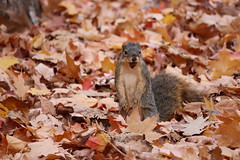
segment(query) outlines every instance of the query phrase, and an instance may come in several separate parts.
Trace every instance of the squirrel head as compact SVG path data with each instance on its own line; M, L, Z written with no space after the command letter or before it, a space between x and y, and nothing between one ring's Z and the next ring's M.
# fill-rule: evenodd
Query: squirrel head
M121 51L122 60L129 63L130 67L133 69L137 64L138 63L140 62L141 54L141 48L139 43L131 42L125 42L122 46L122 53Z

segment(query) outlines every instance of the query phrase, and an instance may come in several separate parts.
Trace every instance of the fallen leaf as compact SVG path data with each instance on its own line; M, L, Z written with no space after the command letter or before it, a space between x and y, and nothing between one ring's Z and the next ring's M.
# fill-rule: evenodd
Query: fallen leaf
M30 143L28 145L29 149L30 147L30 152L26 153L27 158L30 159L38 159L42 156L46 156L45 157L51 154L55 154L59 152L59 149L57 144L54 144L53 140L50 138L46 139L41 140L43 141Z
M30 91L29 89L27 93L29 93L33 95L47 95L51 94L51 91L48 89L40 89L42 90L34 88L30 88Z
M50 81L55 74L54 73L53 68L51 68L41 63L39 64L35 67L35 68L37 72L47 80Z
M42 97L41 99L40 97L40 99L41 104L42 112L46 114L56 115L56 109L53 104L52 102L47 99Z
M96 150L100 152L103 152L106 146L110 141L110 137L105 133L102 131L101 131L94 136L90 136L87 142L86 141L86 146L90 147L92 151L93 150Z
M210 117L203 118L203 116L200 116L195 119L191 118L190 116L186 116L187 120L186 118L187 123L185 124L181 124L182 128L183 126L184 128L180 130L183 132L183 135L190 136L195 134L199 134L203 132L204 131L204 127L208 126L211 122L207 122L207 119Z
M116 61L115 63L111 62L109 58L108 57L104 58L105 59L101 62L102 64L102 68L103 72L109 73L110 71L115 72L116 66Z
M20 62L19 61L18 59L14 57L8 57L10 56L6 57L0 58L0 68L4 69L2 70L5 71L11 66Z
M75 104L85 107L91 107L97 104L98 100L95 98L90 98L85 95L81 94L79 95L74 95L70 98L66 98L67 102L68 100L69 102L68 106L69 104L70 106L74 104Z
M162 20L162 21L164 24L168 24L173 22L176 21L176 17L171 14L168 14L165 16L164 17Z
M23 141L13 136L6 135L7 143L8 141L8 146L12 149L16 150L17 151L22 151L28 144L28 142Z
M123 132L129 132L145 134L146 138L147 141L152 142L154 140L159 139L162 135L159 133L153 131L153 130L157 125L157 121L159 117L159 115L156 115L150 118L149 117L142 121L140 120L140 116L137 106L133 111L130 116L127 117L127 125L128 125L126 129L123 129Z
M213 71L212 76L212 78L219 78L224 75L227 76L232 76L232 75L240 70L240 59L232 59L231 56L230 52L226 47L226 45L224 45L224 46L220 52L218 54L218 59L216 60L210 61L209 64L211 67Z
M127 125L122 116L119 115L118 117L115 117L111 115L108 116L108 117L110 125L111 125L111 130L116 130L117 133L121 133L122 132L121 128L123 127L127 127Z
M17 78L14 77L13 80L14 80L14 84L13 84L16 89L15 92L20 98L24 100L25 98L26 100L26 94L28 91L30 87L25 84L25 81L23 77L23 74L19 74Z
M0 102L0 117L6 117L4 116L8 115L9 111L9 109L2 104Z
M82 82L82 78L80 76L80 67L79 65L75 65L74 61L75 60L71 58L68 53L66 53L66 57L67 65L59 70L65 73L65 74L71 78L75 78L75 79L79 81L77 82Z
M224 146L232 148L239 148L240 146L240 113L239 111L235 111L230 113L225 111L223 115L217 115L217 118L224 122L221 124L219 124L219 126L212 134L215 139L217 139L217 141L220 146Z
M61 1L63 2L59 2L61 3L57 5L67 8L65 9L67 9L67 13L70 15L75 15L79 12L78 11L74 4L71 3L67 1Z
M44 41L45 35L46 34L39 34L34 37L33 38L29 43L35 48L40 48L42 45Z

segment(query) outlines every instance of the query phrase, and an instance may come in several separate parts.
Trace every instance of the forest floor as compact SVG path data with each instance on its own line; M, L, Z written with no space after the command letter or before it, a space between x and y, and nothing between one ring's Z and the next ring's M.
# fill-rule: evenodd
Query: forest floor
M44 0L43 15L40 26L35 26L20 33L8 34L4 26L0 27L1 36L0 43L0 159L32 160L39 159L70 159L93 159L97 160L112 159L182 159L186 160L199 159L209 159L216 160L227 159L240 160L240 154L240 63L240 4L238 0L178 0L164 1L130 0L125 1L119 0L85 0L77 1L73 0L53 1ZM207 91L211 96L205 98L204 102L187 103L176 113L179 118L157 123L157 116L140 121L137 113L128 116L126 121L118 113L119 109L114 82L115 66L123 43L129 41L139 42L143 48L142 53L152 77L163 70L180 77L199 90Z

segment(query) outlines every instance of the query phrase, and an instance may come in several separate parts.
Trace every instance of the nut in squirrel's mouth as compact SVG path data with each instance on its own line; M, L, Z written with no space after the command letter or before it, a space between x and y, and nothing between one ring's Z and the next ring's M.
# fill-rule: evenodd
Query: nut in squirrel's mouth
M137 65L137 62L129 62L130 68L134 69L133 68Z

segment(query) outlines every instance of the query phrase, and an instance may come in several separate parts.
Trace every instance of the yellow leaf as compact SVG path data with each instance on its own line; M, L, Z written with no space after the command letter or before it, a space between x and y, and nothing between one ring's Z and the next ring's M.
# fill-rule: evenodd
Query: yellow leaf
M4 117L9 113L9 109L2 104L0 102L0 117Z
M159 26L155 28L157 29L157 31L162 35L163 39L171 43L175 43L174 42L171 37L170 37L166 28L164 27Z
M210 61L209 64L211 67L213 71L212 78L219 78L223 75L228 76L232 76L232 75L240 70L240 59L231 59L231 55L227 49L225 45L224 45L223 49L218 54L218 59L216 60Z
M144 60L148 62L152 62L154 57L155 56L154 51L152 48L148 47L148 48L142 50L142 54L144 58Z
M44 54L48 56L52 56L50 55L52 54L45 49L43 47L39 53L42 54Z
M19 63L18 59L14 57L2 57L4 58L0 58L0 68L1 68L5 71L11 66L17 63Z
M114 73L115 72L116 64L117 63L112 63L108 57L107 57L101 62L102 64L102 68L103 72L109 73L111 69Z
M51 93L50 90L46 89L41 90L34 88L32 88L27 92L30 93L33 95L47 95Z
M30 43L34 48L38 48L41 47L45 38L45 35L43 34L39 34L35 36L30 42Z
M168 24L173 22L176 21L176 17L171 14L169 14L165 16L162 20L162 21L164 24Z
M96 150L100 152L104 151L104 150L106 146L110 141L110 137L105 133L102 131L99 132L101 133L97 133L95 137L96 139L97 137L97 139L99 143L99 144L96 148Z
M63 1L58 5L61 6L67 9L67 13L70 15L75 15L79 12L78 11L75 6L76 5L70 4L72 3L65 1Z

